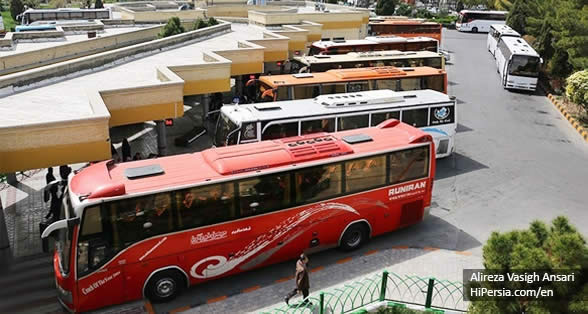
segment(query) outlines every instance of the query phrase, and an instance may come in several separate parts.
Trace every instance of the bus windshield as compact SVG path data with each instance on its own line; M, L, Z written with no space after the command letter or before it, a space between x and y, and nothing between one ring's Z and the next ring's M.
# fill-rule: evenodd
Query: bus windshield
M237 140L237 134L238 126L232 121L223 113L221 113L217 125L214 144L218 147L236 144Z
M540 59L537 57L516 55L512 57L511 61L509 74L512 75L519 76L534 77L538 77L539 67L540 63Z
M56 249L58 253L59 259L60 268L63 274L69 274L69 265L71 250L72 235L70 228L63 228L58 231L58 240L56 243ZM65 192L63 196L63 200L59 220L67 219L66 212L72 213L72 210L70 200L68 196L67 187L64 187Z

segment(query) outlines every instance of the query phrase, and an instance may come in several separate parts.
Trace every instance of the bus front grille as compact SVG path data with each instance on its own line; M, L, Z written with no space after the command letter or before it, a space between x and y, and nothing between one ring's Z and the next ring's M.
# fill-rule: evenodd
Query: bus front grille
M437 149L437 154L446 154L448 150L449 139L442 139L444 140L440 140L439 145Z

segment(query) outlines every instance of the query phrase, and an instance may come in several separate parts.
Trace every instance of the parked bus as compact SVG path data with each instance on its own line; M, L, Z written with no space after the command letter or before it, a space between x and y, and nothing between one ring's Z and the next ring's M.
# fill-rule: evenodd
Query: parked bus
M369 21L368 28L368 35L394 35L404 37L427 37L436 39L441 44L442 27L441 24L433 22L428 22L417 20L384 19L380 20L375 19Z
M505 24L506 18L508 11L482 11L466 10L462 10L459 14L458 19L456 23L456 29L459 31L470 31L475 33L480 32L489 32L491 24Z
M543 62L539 55L524 39L515 37L502 37L498 43L495 55L497 68L501 78L501 82L504 88L509 89L536 90L540 66Z
M58 9L28 9L17 17L21 22L21 24L26 25L36 22L41 21L77 20L111 19L110 9L106 8L102 9L89 9L67 8L60 8Z
M396 92L389 90L376 90L360 92L323 95L310 99L241 105L226 105L221 108L214 139L214 146L223 146L250 143L292 136L304 135L316 132L335 132L378 125L386 119L395 118L431 134L435 142L437 158L449 156L454 148L454 139L457 124L455 100L445 94L431 90Z
M326 72L319 72L264 76L248 81L246 86L255 86L255 102L293 100L311 98L327 93L340 93L384 89L390 89L396 91L403 91L427 89L432 89L447 94L447 76L446 71L429 67L402 68L388 67L373 67L369 68L359 68L330 70Z
M520 34L508 26L504 24L493 24L490 28L487 39L487 48L494 57L497 46L498 42L502 37L520 37Z
M335 39L331 40L327 39L319 41L313 42L309 51L310 56L321 54L322 55L329 55L344 54L350 52L384 51L388 50L409 51L427 51L438 52L438 40L426 37L407 38L391 35L385 36L369 36L364 39L354 40Z
M331 134L322 133L233 147L213 148L202 152L115 164L112 160L93 164L70 176L63 200L60 219L46 228L42 237L56 237L56 249L53 258L58 299L69 311L82 312L146 297L153 302L164 302L172 299L188 286L262 267L297 257L302 252L309 253L336 246L346 251L360 248L369 238L420 222L428 215L435 171L435 154L431 135L393 119L374 127Z
M36 32L41 31L54 31L58 28L53 24L36 24L34 25L20 25L15 27L15 32L19 32L36 31Z
M341 55L325 55L303 56L297 56L292 59L290 69L290 73L316 72L324 72L333 69L391 66L398 67L419 67L426 66L441 69L445 69L445 57L440 53L425 51L412 52L392 51L374 51L372 52L352 52Z

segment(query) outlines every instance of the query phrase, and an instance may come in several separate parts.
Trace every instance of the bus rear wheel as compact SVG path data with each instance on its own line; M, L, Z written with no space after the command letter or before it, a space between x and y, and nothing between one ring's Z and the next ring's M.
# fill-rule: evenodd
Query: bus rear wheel
M360 248L367 239L368 233L365 226L361 223L357 223L352 225L346 230L341 238L340 248L345 251L351 251Z
M477 33L478 32L478 28L477 27L473 27L472 30L473 33Z
M181 292L185 284L183 277L176 271L163 271L156 274L150 278L147 284L145 293L149 300L156 303L168 302L176 298Z

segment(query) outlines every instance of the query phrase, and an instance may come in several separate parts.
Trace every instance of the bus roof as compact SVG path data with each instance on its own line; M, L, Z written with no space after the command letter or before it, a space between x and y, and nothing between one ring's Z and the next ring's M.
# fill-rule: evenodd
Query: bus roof
M346 54L328 55L300 56L294 57L294 60L307 65L313 64L330 63L344 62L362 60L370 61L373 60L386 60L412 58L429 58L442 57L439 53L428 51L422 51L406 52L395 50L389 50L387 51L352 52Z
M493 14L505 14L505 15L509 12L505 11L489 10L462 10L458 13L462 14L471 13L476 13Z
M524 39L517 37L502 37L501 39L505 44L512 54L517 55L522 55L539 57L539 55Z
M369 36L364 39L352 40L325 40L317 41L312 43L313 46L325 49L332 47L350 46L359 45L376 45L382 43L407 43L424 42L435 41L437 40L429 37L402 37L394 35L381 35L379 36Z
M441 24L435 22L431 22L422 20L402 19L372 19L374 20L370 20L369 24L381 24L402 25L436 25L441 26Z
M323 95L310 99L305 99L241 105L224 105L220 111L238 125L244 122L264 121L291 118L304 118L314 116L321 116L333 114L341 114L357 112L411 106L425 105L435 103L443 103L452 101L448 95L434 90L424 90L396 92L389 90L375 90L359 92ZM336 106L343 103L349 105Z
M90 199L101 199L116 196L143 193L153 193L190 186L220 179L231 175L251 173L263 173L264 169L274 169L278 168L295 169L310 162L339 155L362 155L367 153L404 147L412 143L419 143L427 134L418 129L395 120L388 120L376 127L352 130L334 133L318 133L269 141L217 148L211 148L199 153L186 154L114 164L112 161L99 162L83 169L71 179L70 188L76 197L83 196ZM369 144L364 141L362 145L352 144L348 136L362 134L371 138ZM146 171L150 169L160 169L161 171L148 176L130 178L129 173L140 171Z
M492 28L496 30L501 36L511 36L520 37L520 34L506 24L492 24L491 27Z
M84 9L80 8L59 8L55 9L28 9L22 13L48 13L69 12L93 12L100 11L98 12L107 11L111 10L108 8L101 8L97 9L93 8Z
M445 71L431 67L400 68L389 66L383 67L373 67L359 68L339 69L329 70L325 72L318 72L299 74L291 74L264 76L260 76L259 80L264 83L273 88L284 86L290 86L325 83L344 82L372 79L383 79L399 77L416 77L434 75L440 75L445 74Z

